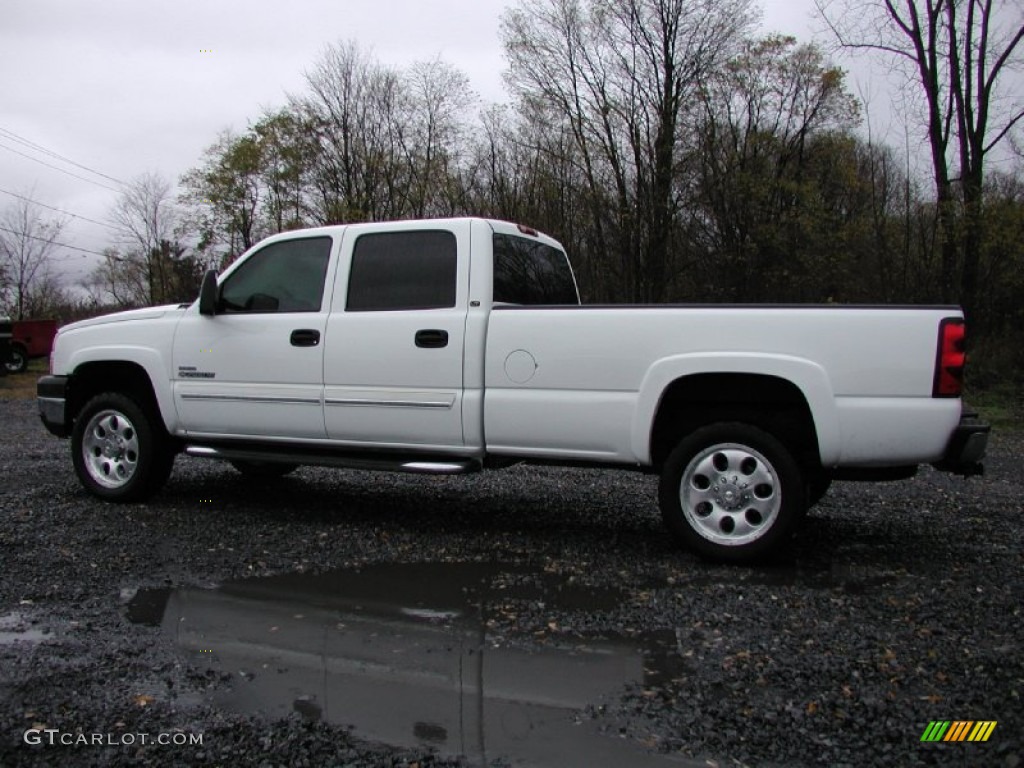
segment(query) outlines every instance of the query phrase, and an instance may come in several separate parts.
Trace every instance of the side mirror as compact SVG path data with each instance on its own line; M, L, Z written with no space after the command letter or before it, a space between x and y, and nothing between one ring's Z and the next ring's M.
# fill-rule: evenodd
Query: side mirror
M206 272L203 278L199 298L199 314L206 316L214 316L216 312L218 294L217 275L216 271L211 269Z

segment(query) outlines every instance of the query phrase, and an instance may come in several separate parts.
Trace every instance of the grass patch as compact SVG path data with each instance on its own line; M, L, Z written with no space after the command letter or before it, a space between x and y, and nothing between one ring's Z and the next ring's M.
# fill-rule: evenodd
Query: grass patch
M1024 430L1024 395L1018 392L1010 390L995 389L993 390L969 392L965 397L966 402L973 408L977 409L983 420L992 425L993 429L1016 431Z
M30 360L27 370L22 373L0 376L0 398L9 399L30 400L36 398L36 384L39 377L47 373L48 361L46 357Z

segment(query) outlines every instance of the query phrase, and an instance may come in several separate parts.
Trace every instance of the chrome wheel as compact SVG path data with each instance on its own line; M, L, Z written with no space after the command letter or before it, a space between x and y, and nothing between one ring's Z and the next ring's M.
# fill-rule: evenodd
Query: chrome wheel
M92 415L84 429L81 449L84 467L93 481L105 488L118 490L130 482L138 468L140 446L136 428L124 414L114 409L103 409Z
M683 471L679 488L679 501L686 520L693 530L712 543L730 547L748 544L758 539L770 530L778 517L782 502L781 484L778 472L761 452L751 447L737 443L720 443L705 448L694 455Z
M144 501L163 486L171 472L175 456L174 445L165 431L155 404L147 403L145 396L137 393L101 392L88 401L78 412L71 435L72 458L76 473L84 488L95 496L109 501L122 502Z

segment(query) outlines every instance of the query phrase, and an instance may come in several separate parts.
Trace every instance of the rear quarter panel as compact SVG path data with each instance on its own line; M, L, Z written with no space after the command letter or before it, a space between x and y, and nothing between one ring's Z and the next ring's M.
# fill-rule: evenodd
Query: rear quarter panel
M646 464L650 463L650 429L665 387L680 377L700 373L758 373L781 377L794 383L805 396L815 422L824 466L881 466L938 460L960 415L960 400L931 398L939 320L961 314L952 308L846 307L730 307L726 306L626 307L494 308L488 324L485 369L486 396L484 426L488 449L491 453Z

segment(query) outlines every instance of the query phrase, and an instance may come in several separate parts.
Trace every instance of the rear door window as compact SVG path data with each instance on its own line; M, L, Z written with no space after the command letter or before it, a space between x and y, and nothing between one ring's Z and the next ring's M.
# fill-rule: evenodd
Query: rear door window
M452 308L456 303L457 267L457 247L455 235L450 231L428 230L363 234L357 239L353 251L346 307L346 311L395 311Z

